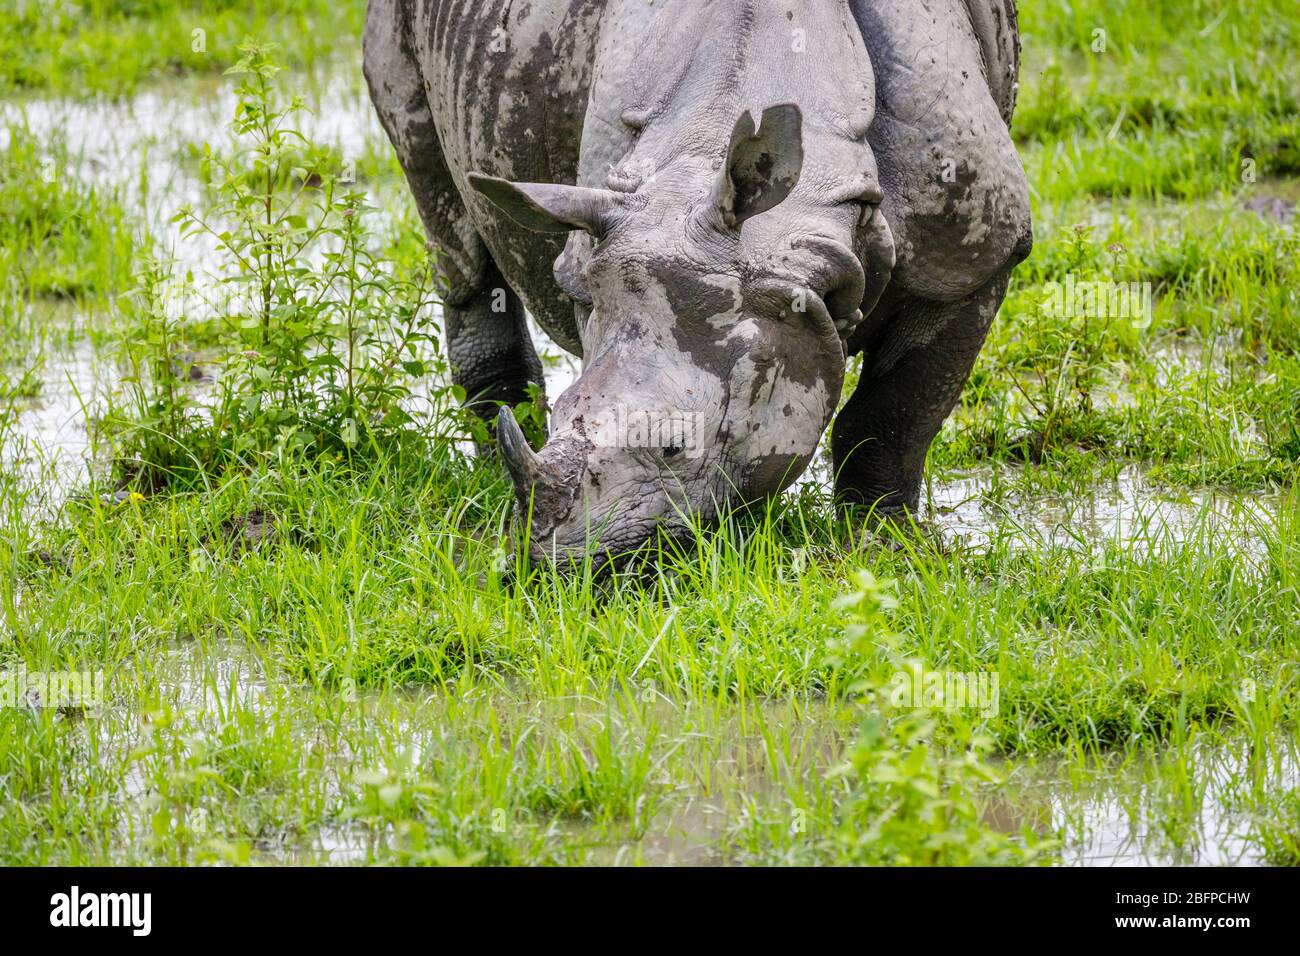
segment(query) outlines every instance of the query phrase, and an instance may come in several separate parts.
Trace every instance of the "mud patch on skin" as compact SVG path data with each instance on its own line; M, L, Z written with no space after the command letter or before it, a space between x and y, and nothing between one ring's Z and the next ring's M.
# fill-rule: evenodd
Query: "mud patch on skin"
M678 264L663 260L652 260L646 264L649 273L657 282L674 317L711 323L717 319L736 315L739 306L737 290L692 273ZM681 349L703 363L717 360L716 354L695 355L693 349L699 347L696 330L683 323L674 323L673 332Z

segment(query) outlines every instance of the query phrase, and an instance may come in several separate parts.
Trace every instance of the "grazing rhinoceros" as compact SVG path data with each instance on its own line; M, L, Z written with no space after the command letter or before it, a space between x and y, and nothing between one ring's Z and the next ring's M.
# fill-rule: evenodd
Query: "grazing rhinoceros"
M519 401L544 377L525 322L526 308L553 340L584 359L584 373L555 401L547 445L535 453L507 410L499 416L499 447L532 522L534 552L573 557L594 544L596 553L615 554L726 506L781 492L806 468L840 401L848 355L863 353L860 383L835 421L832 438L837 494L846 503L915 509L927 449L958 397L1006 290L1009 272L1032 248L1027 182L1008 130L1017 90L1018 40L1014 0L370 0L365 37L365 75L439 257L452 374L481 410Z

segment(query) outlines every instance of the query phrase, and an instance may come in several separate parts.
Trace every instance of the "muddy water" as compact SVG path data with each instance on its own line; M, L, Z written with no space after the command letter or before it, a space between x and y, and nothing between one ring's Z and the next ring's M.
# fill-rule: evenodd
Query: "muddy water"
M269 677L262 662L236 641L181 644L139 676L146 682L159 681L163 700L204 726L215 726L243 711L290 720L303 747L332 746L333 777L325 782L331 804L342 808L354 773L376 769L351 750L357 734L371 744L375 726L407 752L413 777L437 784L440 759L455 761L457 747L475 748L477 739L528 740L541 752L551 743L579 746L560 726L600 728L613 721L626 748L648 747L656 764L645 793L656 794L638 824L608 828L574 819L549 822L546 837L569 847L580 846L595 864L708 865L743 860L744 849L735 842L751 818L779 818L788 811L787 788L838 763L855 730L855 722L816 702L772 703L746 713L684 710L676 705L578 697L561 700L530 699L495 689L470 700L445 698L427 691L361 693L340 712L312 699L309 692ZM1060 842L1059 861L1068 866L1257 865L1264 862L1258 845L1250 840L1249 791L1279 793L1300 786L1300 761L1293 749L1267 768L1252 763L1244 740L1187 747L1182 753L1079 762L1008 763L1000 769L1005 782L987 796L984 819L996 828L1015 833L1026 827ZM361 824L331 816L323 826L293 839L259 841L254 858L265 863L363 863L377 838ZM129 749L144 743L144 727L134 715L109 708L94 725L103 738ZM781 728L787 734L780 767L773 769L763 724ZM125 779L126 798L145 808L149 796L143 779L135 771Z
M1295 750L1284 753L1276 765L1262 769L1251 761L1248 744L1241 740L1195 746L1185 755L1150 755L1124 762L1116 755L1079 767L1056 763L1009 769L1007 781L988 811L988 819L1010 831L1027 824L1040 832L1059 832L1062 841L1061 862L1074 866L1136 866L1155 865L1235 866L1263 864L1259 846L1247 838L1254 819L1246 798L1252 786L1275 794L1294 790L1300 783L1300 757Z
M1023 547L1094 547L1111 543L1140 553L1146 545L1157 543L1183 543L1203 534L1207 527L1220 535L1228 535L1242 550L1257 547L1259 541L1250 529L1271 520L1285 504L1283 494L1249 494L1210 489L1172 490L1151 482L1139 465L1125 467L1115 478L1094 483L1085 494L1030 492L1022 489L1007 491L1006 485L1015 485L1013 475L987 469L933 484L922 501L929 521L955 546L982 548L1004 540Z
M72 174L82 181L116 193L130 212L143 221L163 252L171 252L200 277L207 273L213 246L202 239L184 240L171 218L184 203L200 208L204 190L198 177L199 161L190 151L210 142L216 152L228 146L227 126L235 112L237 77L204 77L173 80L145 90L130 98L79 100L28 98L0 102L0 122L7 137L9 126L28 128L42 142L62 144ZM361 157L370 143L383 142L382 129L356 77L340 69L317 80L302 75L286 80L286 88L300 87L309 110L294 120L311 142L334 145L345 159Z
M29 513L51 515L78 486L86 484L96 458L90 424L102 407L104 398L120 378L112 364L102 361L88 342L83 341L67 352L47 355L41 374L41 387L37 396L20 404L17 417L0 444L0 468L17 478L24 492Z
M929 479L922 490L920 519L949 547L981 549L1000 544L1023 548L1069 547L1094 549L1113 544L1140 553L1148 543L1182 543L1209 529L1231 537L1242 549L1259 546L1251 527L1272 520L1286 504L1285 492L1259 494L1208 488L1175 490L1151 480L1142 466L1131 463L1114 477L1094 481L1084 492L1054 492L1027 489L1021 479L1024 470L1016 466L993 466ZM790 493L810 493L828 508L833 494L832 466L828 448L824 447Z

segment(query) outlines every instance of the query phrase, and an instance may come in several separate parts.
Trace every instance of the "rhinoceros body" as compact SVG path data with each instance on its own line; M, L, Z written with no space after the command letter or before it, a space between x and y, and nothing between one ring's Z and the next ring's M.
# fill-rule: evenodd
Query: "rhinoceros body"
M957 400L1005 292L1009 272L1032 248L1028 188L1008 130L1015 101L1019 43L1012 0L370 0L365 39L365 71L376 107L398 154L439 259L452 372L479 410L519 401L543 375L524 320L527 309L556 343L583 357L583 374L556 402L545 448L531 450L508 415L500 416L500 448L532 521L533 548L550 554L617 553L730 505L779 492L803 472L832 417L837 493L847 504L916 508L926 450ZM863 354L859 385L837 416L848 356Z

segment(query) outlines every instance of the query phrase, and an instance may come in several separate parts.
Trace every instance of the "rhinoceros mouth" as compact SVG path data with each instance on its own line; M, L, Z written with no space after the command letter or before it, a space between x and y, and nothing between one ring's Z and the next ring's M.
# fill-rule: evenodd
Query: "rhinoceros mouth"
M657 562L659 555L688 545L693 537L689 527L653 520L646 522L639 521L628 527L620 527L617 532L602 534L593 528L589 535L581 535L570 541L562 541L555 535L543 536L533 533L528 543L528 560L535 565L545 565L572 572L590 562L591 571L600 574L624 570L640 561Z

